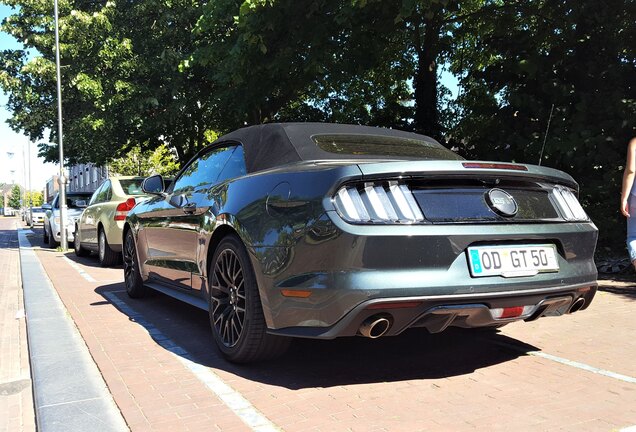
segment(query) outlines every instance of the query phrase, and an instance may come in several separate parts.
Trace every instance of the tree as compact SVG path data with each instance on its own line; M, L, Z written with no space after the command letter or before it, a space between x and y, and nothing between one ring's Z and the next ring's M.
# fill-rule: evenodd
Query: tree
M512 160L528 163L543 164L569 172L580 184L582 201L591 217L601 226L615 226L613 230L601 230L599 243L603 246L624 244L624 228L616 200L620 191L626 144L636 133L636 89L634 82L636 35L633 18L636 13L634 1L628 0L605 0L593 3L568 0L558 2L525 0L515 2L514 7L501 9L486 18L477 16L468 20L466 30L460 35L464 45L453 61L454 71L462 77L463 93L459 101L462 111L461 119L451 133L472 149L467 152L478 158ZM476 36L467 30L477 28Z
M37 207L41 206L43 203L43 196L42 192L38 191L25 191L24 195L23 204L26 207L32 206Z
M11 194L9 198L8 205L10 207L14 209L19 209L21 206L21 189L19 185L14 185L11 190Z
M166 143L176 150L179 160L187 160L206 143L204 135L215 112L208 105L210 88L196 68L183 72L178 70L181 60L189 56L193 38L192 30L201 13L198 0L146 0L138 2L87 2L79 0L60 0L60 31L64 112L65 154L69 163L88 163L103 164L116 157L121 157L133 148L140 147L142 151L154 149ZM3 23L2 29L24 42L27 49L38 52L30 58L25 50L6 50L0 53L0 85L9 95L8 106L13 114L9 122L13 129L25 131L33 141L42 139L47 128L51 133L40 146L40 155L49 161L58 161L53 29L50 2L45 0L1 0L6 4L20 9Z
M146 151L142 153L139 148L132 149L124 158L114 159L109 166L111 171L121 175L148 176L154 174L160 174L164 176L173 176L179 169L179 164L174 153L169 150L164 144L153 151Z
M223 109L220 127L227 128L270 121L292 119L362 123L410 129L440 138L445 128L440 98L446 91L439 84L439 68L453 47L453 35L466 17L478 14L487 15L493 8L500 7L498 2L479 0L450 1L446 0L343 0L327 2L320 0L295 1L291 0L222 0L207 3L196 29L199 39L191 61L185 62L183 66L198 65L209 71L207 79L217 85L216 97Z

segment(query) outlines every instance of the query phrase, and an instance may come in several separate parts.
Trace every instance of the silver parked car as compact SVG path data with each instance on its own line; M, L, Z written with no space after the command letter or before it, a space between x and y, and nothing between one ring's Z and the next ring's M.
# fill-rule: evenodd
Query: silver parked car
M43 224L46 214L46 210L41 207L34 207L31 209L26 209L25 213L24 218L25 223L30 226L34 226L36 224Z
M60 221L60 211L59 192L54 198L50 207L47 209L44 221L43 238L43 242L54 248L61 242L61 229L67 229L67 242L74 242L74 232L75 220L81 213L91 195L89 192L66 192L66 198L67 212L65 221Z

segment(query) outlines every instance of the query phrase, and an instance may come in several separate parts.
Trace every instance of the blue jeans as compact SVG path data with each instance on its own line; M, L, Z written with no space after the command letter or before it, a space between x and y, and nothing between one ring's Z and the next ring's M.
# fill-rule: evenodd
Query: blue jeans
M631 261L636 260L636 196L630 194L629 203L629 212L631 216L627 220L627 247L630 257Z

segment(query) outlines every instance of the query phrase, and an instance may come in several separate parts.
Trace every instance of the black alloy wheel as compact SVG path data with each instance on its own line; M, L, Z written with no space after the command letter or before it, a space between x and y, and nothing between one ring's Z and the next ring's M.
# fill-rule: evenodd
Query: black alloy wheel
M223 250L216 259L211 295L212 306L212 323L220 337L222 344L229 348L236 346L244 328L246 307L245 286L245 281L241 264L234 250L228 248Z
M84 257L90 255L90 251L82 247L81 243L79 230L77 224L75 228L74 245L74 251L76 256L80 257Z
M147 293L147 289L144 285L140 272L139 263L136 249L134 236L131 230L127 230L123 248L123 254L124 274L126 290L129 297L134 298L143 298Z
M289 338L267 334L267 330L255 277L245 248L237 236L229 235L219 244L209 265L209 317L215 342L226 359L238 363L245 363L273 358L283 353L289 345Z

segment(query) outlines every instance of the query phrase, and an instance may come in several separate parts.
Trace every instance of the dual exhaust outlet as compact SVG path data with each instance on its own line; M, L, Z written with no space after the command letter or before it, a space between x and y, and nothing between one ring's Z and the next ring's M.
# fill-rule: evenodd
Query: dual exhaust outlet
M384 314L377 314L379 315L374 315L365 319L358 329L358 333L363 336L368 338L375 339L384 335L390 328L392 324L392 319L390 315ZM570 305L568 312L573 313L581 309L585 304L585 299L581 296Z

